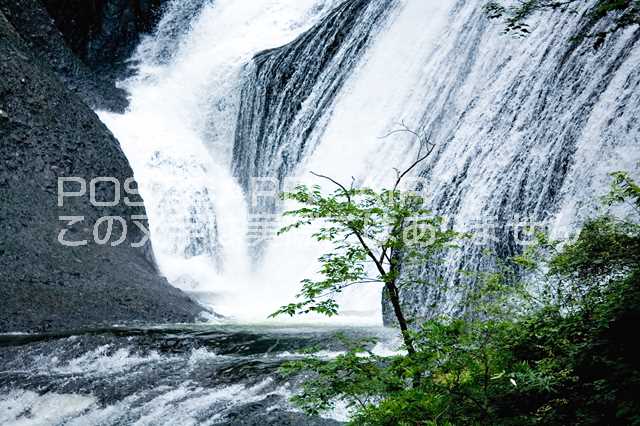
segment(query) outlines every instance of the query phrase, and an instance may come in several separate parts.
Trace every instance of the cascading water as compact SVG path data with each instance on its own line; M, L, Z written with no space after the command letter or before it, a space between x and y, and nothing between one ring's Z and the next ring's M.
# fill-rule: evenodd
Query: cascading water
M120 139L133 166L149 211L152 237L159 265L171 282L193 293L220 313L247 320L261 320L278 307L294 298L300 280L315 272L318 249L299 250L309 241L307 234L285 240L256 266L252 262L247 232L251 230L245 196L251 177L266 176L278 159L267 152L285 142L302 142L329 119L332 104L364 55L371 38L386 23L384 19L397 3L391 0L359 0L346 2L312 2L262 1L249 6L228 2L195 2L175 1L170 3L155 34L143 41L133 59L137 66L137 75L123 84L131 94L131 107L125 115L102 113L101 117ZM380 323L379 287L365 291L366 297L355 297L356 303L345 301L346 312L354 313L361 323ZM254 81L254 92L273 73L279 74L288 98L269 84L263 93L247 93ZM290 169L281 166L280 178L286 176L314 147L310 142L306 150L301 146ZM271 92L275 100L257 112L245 107L250 96L258 103ZM284 45L303 33L294 43L256 56L258 78L250 78L254 66L251 60L258 51ZM256 127L254 117L262 121L266 132L243 134L242 129ZM242 186L238 186L228 172L232 163L234 169ZM266 139L248 148L241 142L252 143L256 137ZM271 125L276 110L280 124ZM267 133L276 128L281 128L281 133ZM322 18L321 24L305 32Z
M120 139L134 169L146 202L156 256L162 271L172 283L194 293L204 302L214 300L216 312L227 315L264 319L277 303L265 303L272 290L248 287L252 279L247 243L247 212L244 194L230 174L231 154L242 67L259 51L288 42L307 29L332 5L332 1L259 1L251 2L187 0L175 0L168 4L157 31L142 42L133 60L137 68L136 75L122 84L131 93L131 106L125 115L102 112L101 117ZM256 291L262 291L253 307L250 302Z
M472 245L452 256L442 273L450 289L408 288L402 296L415 316L460 311L460 268L477 269L487 262L481 252L489 245L502 257L518 251L516 236L507 229L515 220L560 221L569 217L571 228L593 210L593 197L604 188L607 171L635 168L638 159L638 72L632 64L637 63L639 31L635 26L615 34L597 51L586 41L574 46L569 40L580 30L588 4L577 11L557 11L533 24L534 31L525 39L500 35L500 24L489 22L479 2L394 0L212 2L177 0L170 3L156 33L143 41L136 55L138 74L124 84L131 94L131 108L125 115L101 114L119 138L133 165L149 210L154 245L161 268L173 283L194 292L222 313L257 320L294 296L299 280L314 273L318 249L304 233L259 246L259 263L254 262L255 247L250 249L253 214L272 215L278 211L273 200L254 205L249 194L253 177L274 177L277 190L286 176L309 183L308 171L322 172L344 181L382 188L393 176L393 170L413 161L419 144L405 135L379 139L402 122L426 135L438 148L419 175L426 180L427 197L435 210L450 217L456 228L473 228L480 221L495 242ZM377 322L380 288L372 286L356 296L347 294L344 310Z
M556 237L565 238L598 209L598 198L608 190L610 172L625 169L637 175L640 158L640 73L637 66L640 59L640 28L636 26L610 35L604 45L596 50L592 37L575 44L571 40L584 29L592 2L542 15L531 22L532 32L525 39L500 35L500 25L489 21L477 2L456 2L439 45L424 66L409 105L419 105L419 127L438 147L421 174L428 184L428 199L435 210L451 218L456 227L476 232L475 242L457 253L439 272L448 289L409 288L402 296L412 315L427 317L444 312L454 314L465 308L460 302L464 291L458 284L466 284L461 269L480 270L492 262L484 253L487 247L502 258L521 252L526 236L525 227L548 228ZM595 34L611 23L605 21L588 31Z
M407 287L401 295L410 316L418 318L443 314L459 314L464 308L462 299L471 284L460 270L482 270L494 261L484 253L488 248L502 258L518 253L526 242L528 225L549 228L557 237L568 237L597 208L597 197L606 191L609 172L622 169L637 172L640 158L640 100L638 63L640 31L637 26L612 34L598 50L589 38L576 45L571 41L584 27L590 4L552 13L531 23L534 30L527 38L503 36L500 23L491 22L482 9L483 3L471 1L432 2L400 1L388 26L377 35L361 65L349 69L350 77L330 107L315 101L304 105L309 109L323 105L325 118L309 133L282 141L272 137L268 152L277 152L268 175L279 177L284 163L288 170L320 172L349 183L354 176L357 183L372 186L390 185L394 167L400 168L414 159L419 145L416 140L399 138L378 139L404 122L438 146L419 174L428 203L457 229L475 231L474 241L452 254L444 266L423 270L426 278L441 278L445 285ZM253 121L269 122L268 127L280 130L281 117L251 103L239 115L264 114ZM267 81L247 81L247 85L261 86L278 77L277 73L257 75ZM273 263L283 248L272 248L267 263ZM329 86L318 80L313 92L322 93ZM296 249L300 264L312 252ZM236 140L236 147L253 144L242 138ZM295 154L307 149L294 168ZM302 111L297 117L311 117L310 111ZM385 310L385 319L390 321L394 315Z
M278 216L280 207L272 201L256 201L251 193L253 176L316 183L308 171L322 172L344 182L380 188L389 185L394 169L411 163L419 150L417 141L404 133L381 139L403 122L436 144L436 152L415 175L424 179L427 201L458 228L468 228L480 221L490 240L466 245L438 270L424 268L424 276L441 275L449 288L417 287L404 289L401 296L410 316L428 317L438 313L460 313L460 268L480 269L489 262L482 254L483 248L492 248L502 257L520 250L511 223L525 220L544 221L557 233L573 229L596 209L596 196L606 191L608 171L625 169L637 174L640 151L640 30L636 25L610 34L597 51L588 39L574 46L569 40L581 30L589 1L577 10L556 10L532 22L533 32L525 39L500 35L501 25L488 20L481 7L484 2L469 0L170 0L155 33L144 39L132 61L137 73L123 84L132 97L127 114L99 114L117 136L135 171L149 215L152 239L160 268L172 283L189 291L219 312L245 321L261 319L294 296L300 279L315 274L315 259L321 250L306 232L292 234L256 247L252 242L252 214ZM318 347L327 358L346 349L334 333L339 330L354 338L378 336L381 342L370 349L385 356L399 348L399 334L393 329L269 324L243 325L226 323L90 330L73 335L29 334L0 335L0 424L288 424L333 425L338 423L293 412L287 401L300 383L276 373L285 360L299 359L302 348ZM371 286L356 294L345 294L342 313L347 324L381 323L380 286ZM323 415L346 421L347 410ZM275 189L287 188L285 183L275 182Z
M321 173L348 184L354 179L357 185L379 188L391 185L396 176L393 168L401 168L413 162L418 149L416 141L403 135L380 139L396 127L398 122L411 118L411 110L407 102L413 91L412 83L420 77L422 65L431 54L447 21L452 2L440 2L436 5L419 2L387 2L383 7L392 8L389 23L377 35L368 52L357 66L339 69L341 73L348 72L349 78L333 103L323 111L324 123L306 136L303 131L299 137L285 139L281 152L307 151L294 170L296 182L321 185L330 191L336 188L327 187L326 182L310 176L309 171ZM308 233L300 232L271 245L266 253L264 265L278 265L278 258L285 252L296 277L313 276L317 267L313 260L322 252ZM381 316L381 286L372 284L365 288L349 289L338 299L345 314L379 320ZM286 279L283 272L273 267L264 274L279 281ZM328 85L320 79L313 90L317 93L326 93ZM308 102L306 108L314 108L317 102ZM369 2L371 6L380 6L380 2ZM276 168L273 175L277 177L280 169ZM310 116L304 110L299 116ZM243 140L236 140L236 144L242 144ZM280 118L276 116L271 119L276 121Z

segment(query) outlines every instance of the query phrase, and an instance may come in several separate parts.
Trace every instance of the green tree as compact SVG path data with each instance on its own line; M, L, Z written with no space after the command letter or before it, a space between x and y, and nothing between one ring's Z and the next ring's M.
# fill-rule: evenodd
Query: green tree
M352 425L445 425L458 424L489 425L640 424L640 404L637 399L640 389L640 355L633 339L640 315L640 226L637 214L624 218L606 214L586 223L574 241L557 243L541 235L537 244L513 260L479 276L480 295L473 296L472 306L489 314L481 318L429 321L410 334L414 353L381 358L370 351L371 341L349 342L346 353L330 361L312 356L289 363L283 371L290 374L304 374L306 379L293 401L306 412L316 414L331 407L338 400L346 401L353 409ZM614 173L613 190L604 198L607 205L627 203L634 209L640 208L640 188L627 173ZM536 283L522 281L521 271L538 273ZM420 380L408 386L418 371ZM512 308L519 300L522 309Z
M316 224L320 228L312 235L319 241L326 241L332 243L332 251L320 257L320 279L304 279L297 301L281 308L273 316L285 314L292 315L316 312L330 316L337 315L339 307L335 297L350 286L382 283L394 310L395 316L401 330L406 349L410 355L416 352L408 320L404 314L399 292L404 285L414 284L422 279L411 272L411 265L423 265L437 261L446 250L454 246L460 235L450 229L444 229L444 220L424 207L424 199L415 192L399 190L403 180L433 152L434 146L421 139L421 148L415 162L404 171L397 170L394 188L380 191L367 188L348 187L330 177L312 173L337 187L331 194L324 194L320 186L298 186L294 192L282 194L284 199L296 201L301 207L284 214L295 219L294 223L282 229L281 234L305 226ZM418 137L416 133L405 127L399 131L409 132Z

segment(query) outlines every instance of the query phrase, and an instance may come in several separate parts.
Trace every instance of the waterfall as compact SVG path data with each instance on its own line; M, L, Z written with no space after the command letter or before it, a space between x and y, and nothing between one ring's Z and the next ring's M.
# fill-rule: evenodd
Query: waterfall
M285 46L263 52L253 58L248 75L244 83L234 146L233 169L246 191L250 190L250 179L257 177L274 177L281 181L316 147L317 139L312 141L312 136L322 119L327 116L335 98L356 65L381 18L396 3L392 0L358 0L345 2L336 8L316 26L295 41Z
M524 39L503 35L500 23L487 20L480 1L366 0L272 0L236 1L174 0L168 4L157 31L142 41L133 59L136 75L122 83L131 95L131 106L125 115L101 113L101 117L119 138L136 174L150 217L152 239L161 269L172 283L193 292L220 313L256 321L295 296L299 280L315 273L319 249L305 232L260 244L256 253L251 234L256 214L272 216L279 212L273 197L256 202L252 178L274 178L275 190L286 188L283 178L310 183L309 171L322 172L342 181L381 188L395 176L393 170L411 163L418 150L417 140L402 134L380 139L403 122L427 136L438 148L416 176L422 179L428 202L458 229L483 228L490 240L458 251L438 271L425 267L424 276L441 275L448 287L412 287L401 294L412 315L426 317L442 312L455 313L461 310L461 269L479 269L488 262L482 252L487 246L503 257L520 251L512 224L524 221L548 222L557 233L568 232L596 210L596 197L605 191L608 172L620 169L637 170L640 141L640 29L633 27L614 33L597 51L588 39L575 46L569 40L581 30L588 4L573 10L548 12L532 21L533 32ZM380 286L372 286L343 296L345 321L380 322Z
M500 24L488 21L477 2L458 1L438 46L424 67L409 105L420 105L418 126L437 146L436 153L420 173L427 183L428 199L435 210L451 219L457 228L475 232L474 244L467 244L439 272L448 288L412 287L403 292L403 300L411 309L410 315L428 317L441 313L458 313L465 307L460 302L467 287L461 269L480 270L492 262L483 252L488 248L502 259L522 251L522 223L534 224L538 230L547 229L557 238L566 238L598 210L599 198L607 192L610 172L622 169L637 173L640 159L640 61L640 30L637 26L610 35L604 46L595 50L593 39L587 39L576 45L571 41L583 29L593 2L541 15L532 21L532 33L523 39L500 35ZM610 22L602 22L592 32L603 31Z
M124 115L100 112L101 118L120 140L134 170L146 203L156 258L161 270L173 284L195 295L204 303L213 304L216 312L225 315L265 318L269 308L275 311L275 303L255 310L251 306L252 294L258 306L261 297L251 291L250 262L247 245L247 209L243 191L232 177L230 168L242 70L255 54L268 48L286 44L308 29L334 5L331 1L304 0L239 2L234 0L174 0L166 4L164 14L155 32L143 40L132 59L135 75L121 83L130 94L130 106Z

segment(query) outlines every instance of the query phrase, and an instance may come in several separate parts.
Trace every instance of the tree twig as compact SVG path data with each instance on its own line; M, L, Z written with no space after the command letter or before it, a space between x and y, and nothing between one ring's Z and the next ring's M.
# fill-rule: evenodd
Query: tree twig
M328 180L336 185L343 190L344 194L347 198L348 202L351 203L351 198L349 190L343 185L329 176L322 175L311 171L310 173L315 176L324 179Z
M417 156L417 160L408 168L402 172L397 169L393 169L396 171L397 179L394 188L394 193L398 188L403 179L416 167L431 155L435 148L435 144L429 143L428 138L412 129L403 121L400 124L400 128L387 133L378 139L384 139L399 133L408 133L412 135L418 140L420 145ZM423 149L428 146L428 152L423 156Z

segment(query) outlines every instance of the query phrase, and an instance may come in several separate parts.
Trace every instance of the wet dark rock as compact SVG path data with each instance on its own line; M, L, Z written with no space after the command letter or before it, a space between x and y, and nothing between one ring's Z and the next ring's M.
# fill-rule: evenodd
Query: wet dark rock
M133 173L116 139L82 100L81 94L69 91L48 56L41 56L33 41L21 34L31 28L28 24L18 31L15 23L21 21L19 5L29 9L27 0L11 1L0 0L0 107L3 113L0 117L0 298L0 331L33 330L53 330L99 324L142 322L192 322L203 309L160 276L152 259L150 247L134 248L132 244L140 241L143 235L133 220L134 216L146 214L144 207L130 207L122 201L113 207L94 207L87 196L65 200L63 208L58 206L57 177L71 176L84 178L87 182L96 177L113 177L123 184ZM96 244L93 236L94 224L103 216L123 217L128 231L122 244L116 246ZM87 246L65 247L57 240L66 223L60 216L83 216L83 220L70 230L65 239L75 241L87 240ZM97 185L97 201L113 200L116 191L112 184ZM34 11L30 25L43 17ZM116 223L114 234L119 237L122 230ZM41 36L55 38L55 33L47 33Z
M140 39L141 35L152 31L160 16L161 6L167 0L42 0L56 25L75 54L92 69L110 72L121 70L125 67L125 62L133 52Z
M92 69L79 58L68 46L63 36L39 0L0 0L0 10L11 25L24 42L28 51L36 55L49 65L56 75L66 86L68 90L77 94L91 107L116 111L123 111L128 103L126 93L122 90L115 87L114 79Z
M122 112L128 104L126 91L116 88L115 81L127 73L127 60L134 50L142 35L152 30L159 17L162 0L0 0L0 10L26 44L31 52L44 59L71 92L76 93L92 108Z

